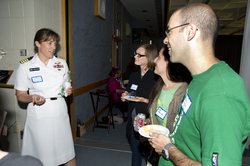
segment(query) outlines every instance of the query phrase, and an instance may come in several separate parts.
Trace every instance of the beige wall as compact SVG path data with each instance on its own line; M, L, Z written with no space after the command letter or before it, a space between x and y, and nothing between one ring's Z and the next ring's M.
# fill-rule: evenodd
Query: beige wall
M35 34L38 29L46 27L52 29L61 35L61 0L0 0L0 48L7 53L0 61L0 70L13 70L19 65L19 61L26 58L34 55L33 46L33 39ZM9 128L15 121L21 131L24 127L25 120L26 114L26 108L20 108L20 106L17 102L14 89L8 88L0 88L0 111L4 110L8 111L5 123ZM21 145L20 132L16 133L13 132L13 126L8 132L7 137L1 137L1 144L4 150L12 152L20 153ZM20 49L27 49L27 56L20 56ZM61 50L57 54L61 56Z

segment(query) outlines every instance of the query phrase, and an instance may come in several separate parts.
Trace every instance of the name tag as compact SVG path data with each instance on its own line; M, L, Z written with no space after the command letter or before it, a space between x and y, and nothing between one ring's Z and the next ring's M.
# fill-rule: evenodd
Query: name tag
M35 83L43 82L42 76L33 76L35 77L31 77L32 82Z
M156 116L163 120L164 120L167 114L167 110L166 112L162 107L159 107L155 113Z
M136 91L138 87L138 85L134 84L132 84L130 88L131 89Z
M35 71L40 71L40 68L38 67L34 68L29 68L29 70L30 72Z
M181 105L182 109L184 114L186 115L188 111L192 104L192 102L188 94L187 94L184 100Z

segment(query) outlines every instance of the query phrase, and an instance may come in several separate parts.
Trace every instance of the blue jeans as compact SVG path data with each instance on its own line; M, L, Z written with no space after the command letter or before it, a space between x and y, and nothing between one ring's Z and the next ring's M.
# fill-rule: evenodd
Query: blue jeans
M150 146L146 146L141 143L139 137L140 139L140 136L138 132L134 131L134 127L132 127L131 133L130 144L131 142L132 156L132 166L141 166L142 160L142 153L144 150L145 156L146 161L147 161L150 151Z

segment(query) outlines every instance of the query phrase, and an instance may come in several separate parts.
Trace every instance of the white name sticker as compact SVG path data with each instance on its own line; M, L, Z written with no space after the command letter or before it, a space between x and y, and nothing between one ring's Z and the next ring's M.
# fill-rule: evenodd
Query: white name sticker
M156 116L163 120L164 120L167 114L167 110L166 112L162 107L159 107L155 113Z
M131 89L136 91L138 87L138 85L134 84L132 84L130 88Z
M182 109L184 114L186 115L188 111L192 104L192 102L188 94L187 94L184 100L181 105Z
M33 76L35 77L31 77L32 82L35 83L43 82L42 76Z

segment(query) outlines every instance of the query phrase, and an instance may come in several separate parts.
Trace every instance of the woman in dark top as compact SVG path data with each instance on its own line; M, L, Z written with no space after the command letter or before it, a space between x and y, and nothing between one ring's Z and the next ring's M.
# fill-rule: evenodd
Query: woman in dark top
M157 49L154 45L148 44L144 44L139 46L134 55L135 61L135 65L141 66L139 70L131 74L129 80L126 90L122 95L123 97L129 92L134 91L137 97L133 101L129 101L128 112L127 135L131 145L132 153L132 166L140 166L142 161L142 149L144 149L145 156L146 160L149 153L150 147L147 147L140 142L139 136L138 132L134 131L133 126L133 122L134 118L138 113L142 113L147 115L147 108L148 98L151 91L153 87L156 82L154 71L154 67L155 65L153 61L158 54ZM122 98L123 101L126 99Z

